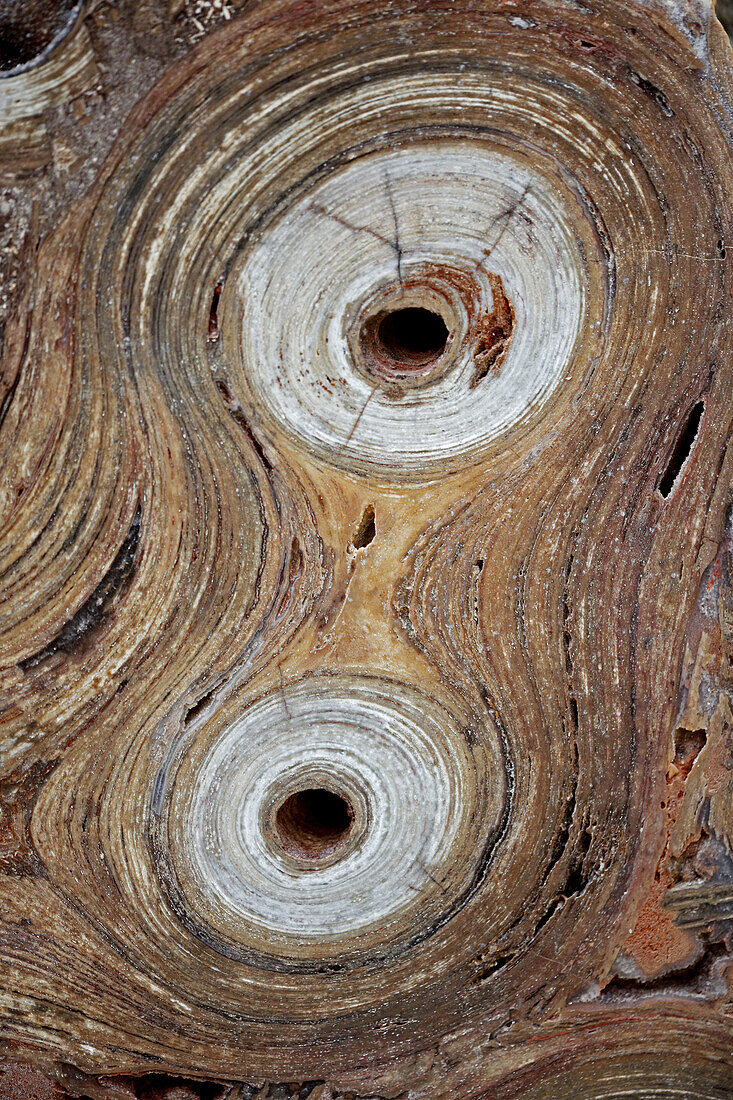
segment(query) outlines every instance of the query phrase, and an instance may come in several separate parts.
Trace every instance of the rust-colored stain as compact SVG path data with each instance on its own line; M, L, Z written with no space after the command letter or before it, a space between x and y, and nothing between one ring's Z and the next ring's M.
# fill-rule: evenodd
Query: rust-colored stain
M493 292L493 307L492 312L480 319L477 326L476 349L474 355L474 374L470 384L473 388L491 372L499 369L505 358L511 343L515 328L516 320L514 308L507 296L500 276L489 272L488 277Z
M664 814L663 849L643 902L638 912L634 928L622 948L622 953L634 960L647 979L652 979L666 971L689 964L700 950L699 942L694 934L678 925L674 912L662 905L666 892L677 882L670 860L670 847L671 835L684 799L686 782L693 765L705 742L704 731L680 731L679 746L666 777L666 789L663 804Z

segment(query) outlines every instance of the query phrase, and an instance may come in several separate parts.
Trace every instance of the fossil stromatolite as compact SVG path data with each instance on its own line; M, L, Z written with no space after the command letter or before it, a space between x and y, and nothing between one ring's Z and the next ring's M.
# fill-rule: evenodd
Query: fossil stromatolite
M729 757L730 551L731 283L726 252L731 223L731 67L726 39L703 4L458 3L260 3L168 71L132 114L90 192L28 258L24 287L3 344L2 519L4 722L3 1034L14 1056L97 1074L159 1070L215 1080L330 1081L366 1096L614 1096L624 1089L722 1097L730 1093L729 922L733 915Z

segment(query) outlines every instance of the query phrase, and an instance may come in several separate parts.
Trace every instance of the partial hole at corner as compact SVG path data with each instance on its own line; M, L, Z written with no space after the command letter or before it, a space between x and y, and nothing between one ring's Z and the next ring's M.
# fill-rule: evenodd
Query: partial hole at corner
M377 339L383 354L400 364L408 364L412 361L421 361L441 355L448 344L449 332L441 316L430 310L420 307L410 307L392 311L384 316L377 329Z
M41 57L56 41L60 41L72 29L80 10L79 0L4 0L0 5L0 72L8 72L29 65Z
M316 861L334 852L346 842L354 820L353 810L345 798L325 788L308 788L295 793L285 800L278 810L276 816L276 826L280 841L284 850L300 859Z

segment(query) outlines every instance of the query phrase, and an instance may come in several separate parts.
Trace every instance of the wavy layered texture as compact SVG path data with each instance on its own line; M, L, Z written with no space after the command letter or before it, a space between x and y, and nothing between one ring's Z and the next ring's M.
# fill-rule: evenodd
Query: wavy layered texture
M4 690L2 1016L7 1049L52 1069L68 1062L90 1075L160 1071L222 1082L284 1082L380 1097L726 1096L731 1065L730 527L731 329L731 74L727 43L708 10L691 4L466 3L325 3L297 5L262 2L170 70L132 115L93 188L34 256L27 294L5 334L0 639Z

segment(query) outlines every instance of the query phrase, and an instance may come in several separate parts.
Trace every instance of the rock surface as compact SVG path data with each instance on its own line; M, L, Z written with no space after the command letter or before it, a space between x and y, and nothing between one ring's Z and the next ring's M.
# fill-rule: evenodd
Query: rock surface
M10 3L0 70L1 219L0 539L0 1097L112 1100L384 1100L733 1095L733 713L733 460L729 446L733 416L733 65L728 39L703 0L384 0L52 4L33 0L32 19Z

